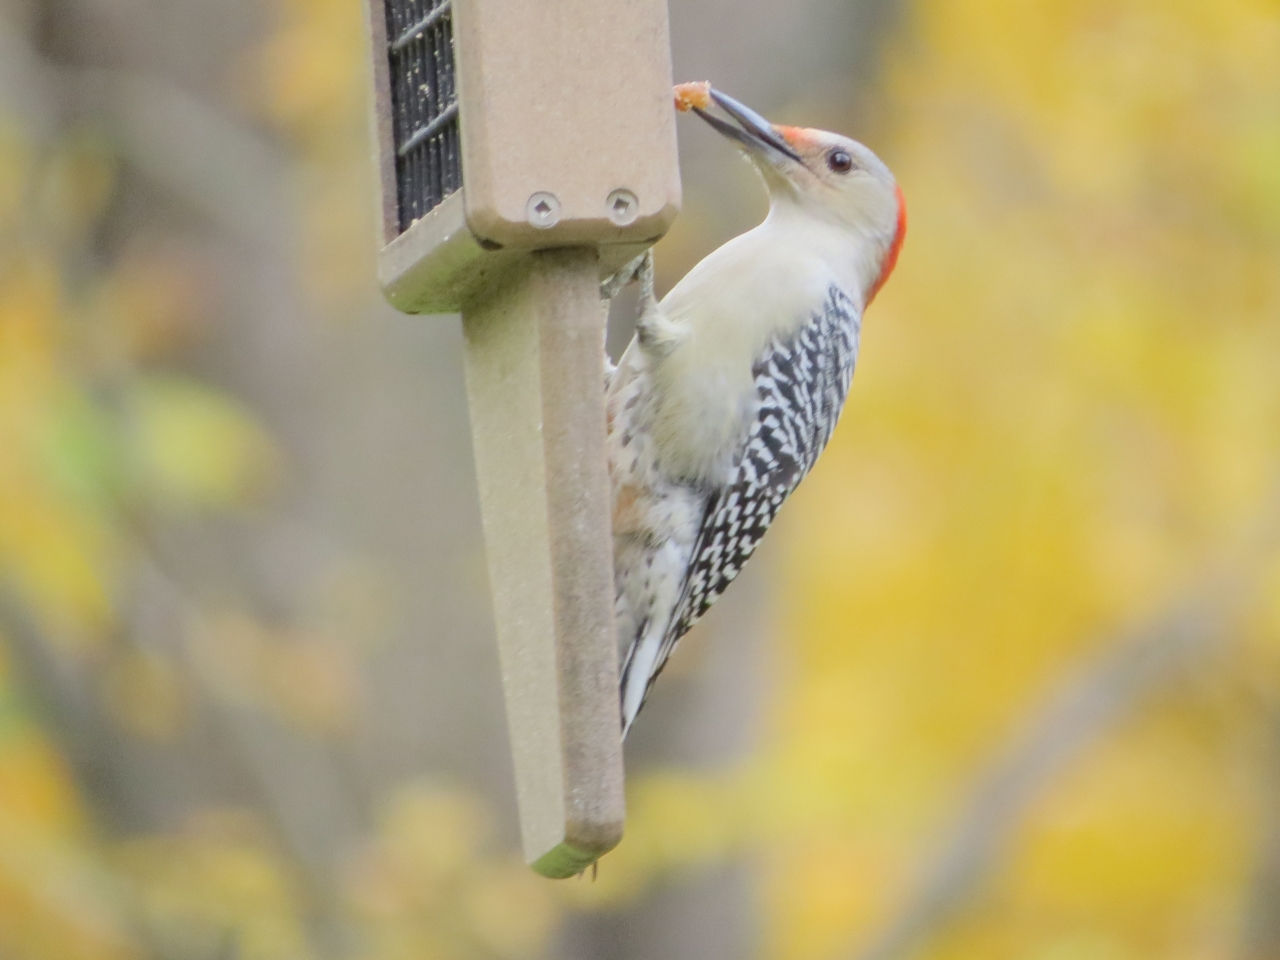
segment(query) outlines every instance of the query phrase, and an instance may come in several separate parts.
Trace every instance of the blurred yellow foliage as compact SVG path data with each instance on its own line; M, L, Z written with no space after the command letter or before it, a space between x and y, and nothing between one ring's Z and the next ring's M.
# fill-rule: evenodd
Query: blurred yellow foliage
M472 793L425 783L408 783L387 803L370 844L354 858L344 878L371 960L410 960L425 956L445 958L481 957L518 959L537 952L550 935L556 915L548 886L514 858L494 856L492 831L487 810Z
M163 956L182 956L209 950L211 945L221 944L228 955L249 960L301 957L304 943L301 894L280 856L261 835L254 819L228 811L209 811L175 835L156 835L123 843L112 854L113 866L138 894L137 910L146 940Z
M28 960L287 960L318 955L372 960L503 960L550 955L558 922L576 913L623 911L673 882L737 861L755 876L760 957L794 960L847 956L892 940L885 957L1081 960L1233 957L1278 796L1266 780L1280 704L1280 554L1273 535L1280 465L1280 20L1273 0L986 3L922 0L905 8L886 53L878 128L862 131L904 184L911 226L899 269L868 315L851 402L831 448L777 526L777 680L759 753L724 770L647 770L630 783L628 837L592 881L551 885L530 874L477 789L406 777L373 796L373 759L344 767L333 745L391 735L367 722L386 638L402 631L390 582L355 549L276 529L305 521L266 512L314 456L282 442L226 357L199 347L244 301L216 297L214 275L255 252L173 242L168 222L138 227L130 135L69 120L50 135L0 101L0 879L0 955ZM287 174L267 188L293 190L297 217L277 237L309 306L331 321L367 315L373 251L364 40L358 5L338 0L279 0L268 39L221 65L221 87ZM1138 628L1195 599L1230 607L1220 633L1074 742L1026 757L1053 703L1087 689ZM208 733L244 766L233 784L171 784L139 822L120 815L113 795L162 751ZM974 861L950 901L929 900L938 852L955 835ZM274 792L272 745L287 732L304 788ZM91 752L99 742L128 742L135 764L103 773ZM273 564L240 563L241 527L258 524ZM29 696L19 657L45 690L70 689L66 715ZM182 550L196 540L232 570L215 582ZM699 232L676 235L661 256L681 262L703 252ZM1031 777L1016 790L981 792L1009 764ZM319 346L288 330L339 370L348 360L342 338ZM301 583L292 603L273 603L262 578ZM395 736L435 744L452 733L396 728ZM327 858L306 845L307 828L338 850ZM66 91L107 81L68 72ZM968 801L996 798L967 820ZM428 631L456 629L445 611Z
M244 75L252 80L242 84L250 108L267 116L303 147L298 189L303 224L300 232L307 289L317 309L342 319L354 301L367 293L368 278L373 275L376 233L369 221L375 190L370 161L372 142L367 116L370 101L362 7L339 0L280 0L281 29L249 59Z
M275 467L272 445L250 413L221 393L189 379L156 376L137 380L129 397L131 441L150 488L146 493L160 502L186 507L224 505L248 500L270 480Z
M1272 3L964 4L940 0L914 6L908 44L889 60L891 115L880 146L905 188L912 222L900 270L870 313L850 407L831 449L785 520L783 648L791 666L767 758L781 810L803 810L795 829L812 843L779 844L766 898L772 907L769 956L823 957L880 929L915 887L901 866L905 854L918 874L976 764L1017 736L1019 720L1061 684L1065 668L1184 595L1206 589L1211 568L1224 557L1253 561L1248 544L1273 510L1280 479L1280 269L1279 166L1261 161L1280 132L1280 25ZM1232 948L1256 854L1262 749L1253 702L1276 702L1273 613L1200 676L1176 681L1177 698L1112 731L1082 759L1043 783L1009 842L1017 854L986 882L973 913L928 941L927 957L1223 956Z
M63 760L53 745L26 719L4 655L0 650L0 921L0 955L18 957L62 956L71 960L123 960L134 956L122 924L101 895L103 877L89 855L84 812L71 786Z
M55 264L35 253L18 253L8 260L0 259L0 447L6 454L0 461L0 568L16 580L44 612L63 621L99 624L107 618L109 604L102 576L111 569L109 536L98 518L79 504L69 502L48 482L45 440L76 389L61 366L61 294Z

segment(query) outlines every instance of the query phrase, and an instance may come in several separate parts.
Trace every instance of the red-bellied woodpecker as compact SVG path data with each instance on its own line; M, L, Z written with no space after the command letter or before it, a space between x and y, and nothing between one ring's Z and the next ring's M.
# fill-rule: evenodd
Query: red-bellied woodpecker
M865 145L831 132L772 125L753 111L715 89L685 87L676 100L740 145L762 175L772 204L764 222L709 254L658 303L653 300L651 264L646 260L641 275L645 287L637 334L608 378L607 401L623 728L628 730L677 641L710 606L742 569L782 504L805 476L830 438L846 397L857 357L862 314L895 265L906 225L902 194L888 169ZM709 113L712 100L734 123Z

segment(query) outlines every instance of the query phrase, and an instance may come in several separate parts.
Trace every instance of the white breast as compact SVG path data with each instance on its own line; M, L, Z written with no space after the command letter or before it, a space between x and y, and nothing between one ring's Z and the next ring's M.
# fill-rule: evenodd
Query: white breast
M726 243L702 261L660 303L663 350L652 360L649 371L655 400L650 427L664 456L664 468L673 475L715 484L727 480L758 406L752 367L772 337L792 333L818 309L835 275L828 259L815 248L820 238L812 232L798 236L790 224L771 218L757 228Z

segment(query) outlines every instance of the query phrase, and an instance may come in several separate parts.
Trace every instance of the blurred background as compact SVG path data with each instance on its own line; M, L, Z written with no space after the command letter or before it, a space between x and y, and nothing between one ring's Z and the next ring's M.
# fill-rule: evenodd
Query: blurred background
M382 303L372 281L375 231L362 10L354 0L0 0L0 957L22 960L206 960L560 958L1233 958L1280 958L1280 10L1272 0L993 0L693 0L671 4L677 80L709 79L777 121L839 129L867 141L899 175L911 214L899 270L869 313L851 402L830 448L738 585L683 644L629 741L629 833L592 881L543 881L521 864L466 418L457 318L400 316ZM694 119L680 118L685 213L657 250L661 288L764 212L763 191L732 149Z

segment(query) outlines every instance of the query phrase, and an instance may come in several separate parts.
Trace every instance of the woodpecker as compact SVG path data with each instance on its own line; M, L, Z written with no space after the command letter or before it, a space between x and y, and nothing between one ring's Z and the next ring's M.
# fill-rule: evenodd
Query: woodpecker
M862 315L895 266L906 228L902 193L889 169L863 144L831 132L770 124L759 114L707 84L677 86L677 107L692 110L742 149L763 178L771 202L766 220L707 255L659 303L653 297L652 262L648 257L634 275L644 284L636 335L607 377L608 458L611 478L622 723L624 737L676 644L741 571L783 503L810 470L832 434L845 400L857 357ZM711 112L718 105L729 121Z

